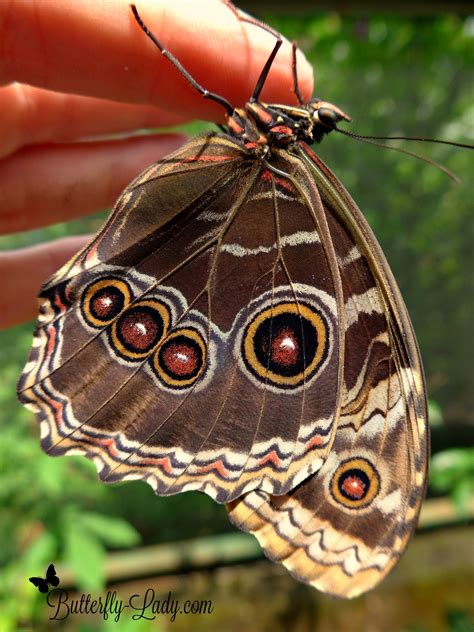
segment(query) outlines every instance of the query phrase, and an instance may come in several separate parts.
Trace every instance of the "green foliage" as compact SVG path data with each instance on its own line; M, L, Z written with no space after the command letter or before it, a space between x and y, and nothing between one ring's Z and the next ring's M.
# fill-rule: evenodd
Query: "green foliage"
M467 515L468 511L468 505L474 494L474 448L462 448L458 449L451 449L440 452L432 457L430 466L431 470L430 477L430 482L432 489L438 492L450 495L458 510L461 515Z

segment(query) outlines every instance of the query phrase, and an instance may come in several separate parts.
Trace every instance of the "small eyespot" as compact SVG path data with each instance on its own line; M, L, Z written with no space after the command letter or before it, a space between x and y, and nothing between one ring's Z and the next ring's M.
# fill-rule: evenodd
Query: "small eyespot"
M282 388L293 388L310 379L321 365L327 354L328 346L328 328L321 314L313 308L301 303L284 302L266 309L256 315L246 328L242 341L242 354L246 368L261 382L268 382Z
M82 296L81 305L81 311L87 323L92 326L98 328L103 328L112 322L127 306L131 300L131 289L127 282L115 277L110 277L101 279L90 284L85 290Z
M349 509L358 509L366 507L371 504L379 492L380 486L380 477L376 469L372 463L364 458L352 458L342 462L333 474L330 485L331 494L334 500Z
M125 310L113 324L109 337L113 349L126 360L139 361L149 356L156 348L166 335L170 325L170 313L168 307L163 303L155 299L140 300Z
M173 331L161 344L153 356L152 365L153 370L159 379L168 387L179 389L186 388L195 383L205 370L207 355L205 342L200 333L195 328L187 327Z

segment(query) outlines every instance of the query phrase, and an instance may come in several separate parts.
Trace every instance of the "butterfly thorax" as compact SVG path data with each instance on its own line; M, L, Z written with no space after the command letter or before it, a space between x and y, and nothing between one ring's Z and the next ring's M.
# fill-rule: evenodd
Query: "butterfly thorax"
M315 98L304 105L298 106L290 106L279 104L268 104L257 101L251 101L246 104L245 109L235 109L228 121L229 132L243 141L246 147L265 153L272 147L284 148L297 141L303 141L309 144L320 142L324 136L334 129L337 123L342 120L351 121L350 117L339 108L331 103Z

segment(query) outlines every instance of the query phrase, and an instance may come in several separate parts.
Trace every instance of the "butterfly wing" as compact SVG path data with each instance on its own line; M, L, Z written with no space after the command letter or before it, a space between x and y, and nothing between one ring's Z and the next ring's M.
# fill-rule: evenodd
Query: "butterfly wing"
M19 384L20 399L37 413L41 425L42 447L51 454L82 453L94 460L104 481L143 478L162 496L189 489L200 489L222 503L256 487L271 493L285 493L322 465L331 445L341 393L341 338L338 326L343 291L338 276L333 275L335 257L323 213L313 218L303 197L288 180L279 180L240 143L224 135L210 135L194 140L137 178L125 191L109 219L95 239L46 283L40 294L41 310L30 358Z
M48 582L44 579L37 577L30 577L29 580L33 585L37 587L39 591L43 593L47 593L48 591Z
M427 415L422 369L418 350L407 312L383 254L364 218L346 191L326 166L306 146L298 147L290 180L318 187L334 246L344 294L344 311L341 326L345 329L344 360L344 385L338 426L330 454L320 470L287 495L273 496L259 490L254 491L228 505L231 521L240 528L255 534L269 558L282 563L296 578L321 590L340 597L353 597L371 588L383 578L397 561L415 527L425 489L428 457Z
M46 574L46 579L48 583L52 586L56 586L55 587L59 585L60 580L56 573L55 568L53 564L50 564L47 569Z

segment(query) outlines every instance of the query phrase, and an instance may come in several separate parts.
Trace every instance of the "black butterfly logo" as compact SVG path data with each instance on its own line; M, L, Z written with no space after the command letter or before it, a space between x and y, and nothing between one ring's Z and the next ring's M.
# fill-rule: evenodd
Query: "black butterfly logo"
M44 579L40 577L30 577L29 581L37 587L39 591L43 593L47 593L49 589L48 586L55 587L59 585L60 580L56 573L55 569L53 564L50 564L46 571L46 576Z

